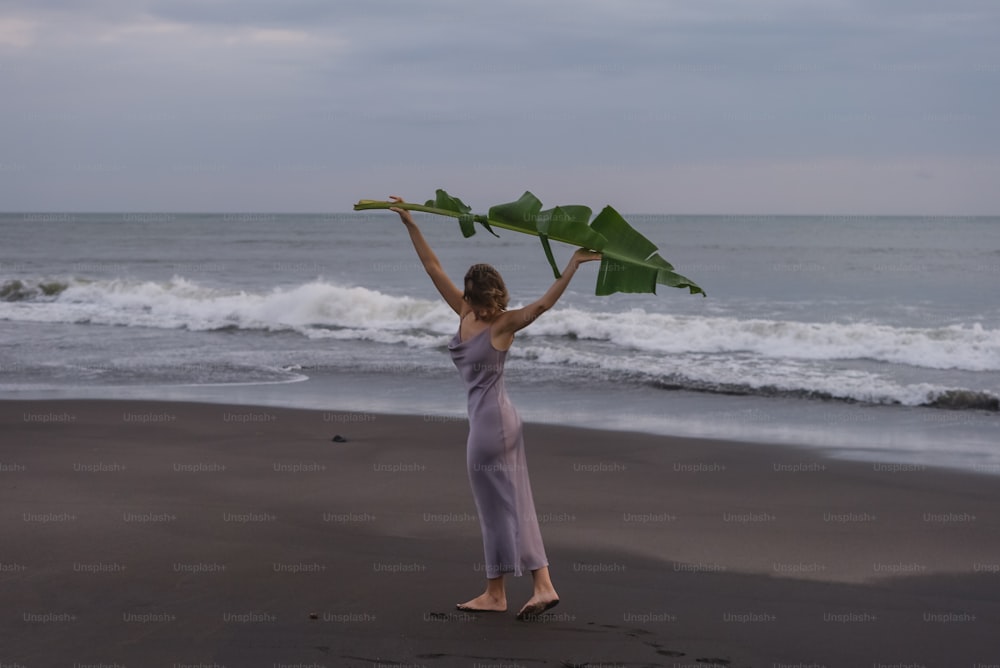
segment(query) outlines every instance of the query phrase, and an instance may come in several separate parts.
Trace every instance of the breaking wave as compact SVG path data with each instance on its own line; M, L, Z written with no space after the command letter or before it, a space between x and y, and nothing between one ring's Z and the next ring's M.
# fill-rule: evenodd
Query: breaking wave
M1000 372L1000 330L985 328L977 323L922 328L870 323L808 322L649 313L639 309L617 313L558 308L518 335L521 342L511 353L515 357L566 367L595 369L611 377L642 382L665 388L736 394L789 395L860 402L999 410L998 397L988 391L895 381L891 375L851 367L843 361L872 361L918 369ZM210 331L257 330L297 333L308 338L367 341L423 348L440 348L455 331L455 315L440 301L390 295L361 287L342 286L321 280L254 293L203 285L179 276L167 281L55 279L10 280L0 283L0 320L50 322ZM567 345L567 338L588 343Z

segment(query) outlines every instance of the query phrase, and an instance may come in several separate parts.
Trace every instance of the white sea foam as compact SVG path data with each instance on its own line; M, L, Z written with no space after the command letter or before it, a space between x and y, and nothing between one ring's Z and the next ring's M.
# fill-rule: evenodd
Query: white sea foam
M872 360L928 370L1000 371L1000 330L972 324L919 328L868 323L814 322L650 313L640 310L612 313L558 307L518 335L520 342L511 355L554 365L582 367L684 388L755 393L795 393L876 403L926 404L955 389L928 383L905 383L892 375L870 370L833 368L836 360ZM63 280L65 289L49 295L26 286L17 300L0 302L0 319L18 321L87 323L133 327L178 328L200 331L232 329L298 332L306 337L369 341L425 348L442 346L455 331L455 316L443 302L391 295L360 287L347 287L320 280L258 293L219 289L177 277L165 282L114 280L97 281ZM564 346L564 337L595 342L596 346Z
M871 323L824 323L659 314L635 310L623 313L592 313L571 309L562 309L549 314L532 327L531 334L571 335L581 339L606 340L638 350L662 353L731 353L746 352L770 358L814 360L865 359L929 368L980 371L1000 370L1000 329L984 329L980 324L928 328L903 328Z
M176 277L167 282L113 280L103 281L69 281L66 288L54 297L0 303L0 319L42 322L82 322L133 327L182 328L197 331L233 328L239 329L292 330L307 334L314 328L332 328L356 330L344 338L365 338L363 332L421 330L433 330L450 311L444 304L405 297L396 297L359 287L345 287L316 281L289 288L278 288L262 293L238 292L203 286L181 277Z
M663 355L642 354L614 357L572 348L529 345L511 349L515 357L526 357L543 363L569 365L625 374L663 386L734 394L795 395L846 400L877 404L898 404L914 406L933 404L955 388L928 383L903 384L883 375L865 371L840 369L834 372L824 365L793 360L764 360L741 356L682 353Z
M167 282L113 280L105 281L67 281L65 289L55 296L0 303L0 317L9 320L72 322L197 330L232 329L296 330L306 335L423 343L429 337L454 333L454 317L442 302L390 295L361 287L346 287L320 281L258 293L238 292L203 286L178 276ZM564 336L608 342L637 351L660 353L750 353L767 358L813 360L866 359L927 368L978 371L1000 371L1000 329L987 329L977 323L926 328L900 327L871 323L807 322L648 313L639 309L623 312L593 312L561 307L549 313L519 336Z

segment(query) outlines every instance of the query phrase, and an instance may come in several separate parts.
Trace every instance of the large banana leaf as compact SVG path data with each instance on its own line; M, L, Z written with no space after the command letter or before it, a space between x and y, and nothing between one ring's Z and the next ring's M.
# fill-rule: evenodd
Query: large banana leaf
M601 252L602 258L596 289L597 295L608 295L616 292L635 293L655 293L657 284L689 289L691 294L705 294L703 289L691 280L673 271L673 266L657 253L657 247L636 230L612 207L607 206L590 222L591 211L587 206L569 205L543 210L541 202L530 192L526 192L516 201L491 207L487 215L471 214L471 208L439 188L433 200L428 200L425 205L376 200L361 200L354 206L354 210L386 209L395 207L457 218L463 235L469 237L475 233L475 223L479 223L496 236L493 226L538 236L547 259L557 279L560 275L549 243L553 240Z

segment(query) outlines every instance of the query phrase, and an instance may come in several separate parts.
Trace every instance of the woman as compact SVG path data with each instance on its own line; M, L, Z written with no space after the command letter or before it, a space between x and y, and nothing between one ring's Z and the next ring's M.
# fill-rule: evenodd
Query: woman
M541 298L523 308L507 311L508 293L501 277L493 267L483 264L472 265L465 277L464 292L455 287L406 209L392 207L407 228L419 258L441 296L460 317L459 329L449 344L450 354L468 388L469 434L467 445L467 466L483 535L487 581L485 593L457 606L462 611L507 611L504 574L522 575L524 569L531 570L534 593L517 614L518 619L531 618L557 605L559 600L550 578L527 473L520 418L507 397L503 380L504 361L517 331L526 327L557 302L581 263L600 259L600 254L582 249L576 251L562 274ZM402 199L392 195L391 201L402 203Z

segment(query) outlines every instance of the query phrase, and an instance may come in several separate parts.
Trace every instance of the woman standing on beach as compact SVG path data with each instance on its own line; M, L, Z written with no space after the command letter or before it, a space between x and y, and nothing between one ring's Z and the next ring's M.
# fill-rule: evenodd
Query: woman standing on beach
M508 398L503 381L504 362L516 332L528 326L560 298L581 263L599 259L601 254L582 249L576 251L562 274L541 298L523 308L507 311L508 293L501 276L491 265L474 264L465 275L463 293L448 277L407 210L393 207L408 230L415 249L424 267L441 296L460 318L458 331L449 343L449 351L468 389L469 436L467 443L467 467L483 535L487 581L486 592L456 607L464 611L507 611L504 575L510 572L519 577L526 568L533 576L533 595L518 612L518 619L531 618L557 605L560 601L551 581L528 478L520 418ZM402 203L402 199L392 195L391 201Z

